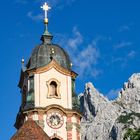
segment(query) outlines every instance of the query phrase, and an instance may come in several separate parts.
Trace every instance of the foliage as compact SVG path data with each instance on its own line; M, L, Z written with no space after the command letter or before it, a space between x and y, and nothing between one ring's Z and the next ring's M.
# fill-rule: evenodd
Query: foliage
M138 117L140 120L140 113L138 113L131 111L133 112L123 115L122 115L118 118L118 122L122 123L126 125L127 125L127 127L131 124L133 124L134 116ZM124 137L123 140L140 140L140 128L138 129L134 128L136 129L128 128L125 134L124 133Z
M127 130L127 131L124 135L124 136L123 140L129 140L127 139L132 140L140 140L140 128L135 130L131 128L130 128L128 129Z
M118 118L118 122L125 124L132 124L133 122L134 117L132 116L135 116L139 118L140 120L140 113L132 112L124 115L122 115Z

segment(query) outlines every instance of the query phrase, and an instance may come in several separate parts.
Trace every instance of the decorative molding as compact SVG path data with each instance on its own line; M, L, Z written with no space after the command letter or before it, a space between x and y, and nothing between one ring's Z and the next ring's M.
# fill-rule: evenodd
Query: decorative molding
M52 98L61 99L60 88L61 83L56 79L55 78L51 78L50 80L46 82L48 89L47 98L51 98L50 99ZM58 95L54 95L52 96L50 91L51 91L50 87L51 88L50 86L51 82L54 82L52 81L56 82L57 86L56 90L57 94Z
M42 112L43 114L49 110L53 109L57 109L58 111L58 109L64 113L67 117L70 116L68 117L75 115L75 117L79 119L80 120L82 116L80 113L74 110L70 109L63 108L62 106L53 104L52 105L45 107L37 107L27 110L26 110L22 113L27 114L31 112L37 111L38 112Z
M64 68L61 66L53 59L49 64L43 67L40 67L36 69L29 70L25 71L29 74L31 73L36 74L40 74L45 72L51 69L52 68L56 69L56 70L65 75L71 76L72 78L76 78L76 77L78 74L74 72Z
M64 116L64 114L60 109L56 108L52 108L46 111L48 112L45 113L49 114L55 112L59 113L61 116Z
M67 140L72 140L72 131L73 127L72 118L71 116L67 116L66 128L67 132Z
M73 128L73 123L71 122L66 122L66 129L67 131L71 131Z
M66 129L67 131L71 131L73 128L73 126L75 126L77 131L80 133L80 128L81 130L80 124L71 122L67 122L66 125Z
M28 120L33 120L33 115L34 113L33 112L29 112L27 115Z
M81 126L79 125L81 124L75 123L72 124L76 127L76 130L80 133Z
M67 118L71 118L74 114L70 112L67 112Z

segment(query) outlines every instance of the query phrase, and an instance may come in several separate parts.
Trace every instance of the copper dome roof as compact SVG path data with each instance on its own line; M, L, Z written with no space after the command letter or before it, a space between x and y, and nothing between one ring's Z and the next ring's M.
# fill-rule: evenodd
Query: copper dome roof
M33 49L31 56L27 64L27 69L32 69L41 67L46 65L50 63L53 58L60 66L61 66L69 70L71 69L71 62L69 56L65 50L58 45L54 44L51 43L52 36L49 36L43 35L41 39L44 42L40 45L39 45Z

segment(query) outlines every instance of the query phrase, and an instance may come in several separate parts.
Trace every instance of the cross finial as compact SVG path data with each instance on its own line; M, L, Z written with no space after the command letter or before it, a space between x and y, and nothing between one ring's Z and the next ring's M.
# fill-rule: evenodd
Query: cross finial
M50 6L45 2L43 6L40 7L45 11L45 16L44 23L47 24L48 24L48 20L47 13L51 8L52 7L48 7Z

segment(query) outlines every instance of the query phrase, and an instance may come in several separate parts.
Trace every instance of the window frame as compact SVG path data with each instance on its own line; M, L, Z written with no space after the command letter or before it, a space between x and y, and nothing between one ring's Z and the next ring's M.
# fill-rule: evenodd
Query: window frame
M48 81L46 83L48 89L47 94L47 98L53 98L60 99L61 98L60 89L60 85L61 85L59 81L57 79L53 78ZM57 86L56 85L56 89L57 95L52 96L51 93L51 86L49 85L53 82L55 82Z

